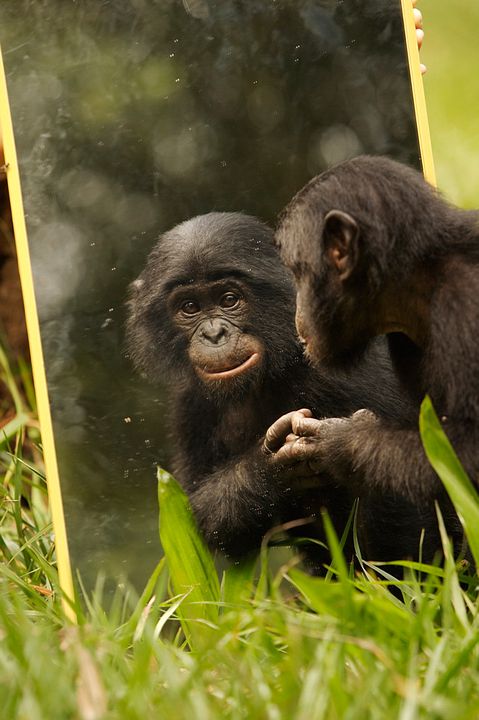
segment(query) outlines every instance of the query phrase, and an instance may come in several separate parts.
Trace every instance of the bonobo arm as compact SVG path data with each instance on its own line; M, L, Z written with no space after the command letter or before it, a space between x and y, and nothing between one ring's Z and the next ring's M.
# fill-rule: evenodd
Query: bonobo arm
M227 463L213 472L194 481L183 474L182 483L188 493L190 502L200 529L209 546L220 550L230 557L240 557L251 551L260 547L263 536L271 528L287 519L288 511L293 499L292 492L297 500L302 491L317 485L316 480L307 476L311 473L305 466L303 474L296 473L293 479L283 466L276 463L271 463L270 457L263 450L261 441L248 453L235 461Z
M280 514L279 509L284 491L278 480L278 473L270 470L259 445L248 453L235 461L231 461L209 474L194 480L183 477L183 483L187 491L199 527L209 546L221 550L227 555L238 557L260 546L262 538L266 531L279 521Z

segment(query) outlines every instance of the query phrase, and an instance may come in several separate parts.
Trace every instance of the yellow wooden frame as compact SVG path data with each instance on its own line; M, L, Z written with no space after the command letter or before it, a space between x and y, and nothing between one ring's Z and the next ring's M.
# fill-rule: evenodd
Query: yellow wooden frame
M436 178L428 120L424 87L420 67L420 59L416 36L412 0L401 0L406 45L415 113L421 159L424 176L432 185L436 185Z
M28 243L18 165L2 55L0 51L0 126L3 139L6 169L22 290L24 303L39 417L41 427L50 506L53 520L60 585L63 595L65 612L68 618L75 622L73 577L69 553L60 483L42 347ZM424 175L429 182L435 184L435 173L422 77L411 0L401 0L407 51L421 158Z

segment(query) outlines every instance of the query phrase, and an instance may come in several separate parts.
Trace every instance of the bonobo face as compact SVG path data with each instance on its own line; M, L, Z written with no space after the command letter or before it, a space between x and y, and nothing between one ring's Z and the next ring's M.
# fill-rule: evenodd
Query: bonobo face
M249 305L247 288L237 281L223 279L218 281L186 284L175 288L168 299L168 307L171 320L187 340L187 353L192 366L198 376L204 383L228 385L240 377L252 376L260 367L264 353L264 347L260 340L248 331Z
M342 283L337 281L337 275L327 266L320 280L307 272L297 276L296 325L297 331L305 349L306 354L313 363L333 368L347 369L357 363L364 353L371 335L369 331L367 315L358 306L354 287L346 290Z
M155 381L168 377L174 389L206 391L208 399L219 404L253 393L260 396L263 384L283 380L285 372L296 367L302 357L294 326L294 290L290 275L281 263L269 228L255 218L237 213L209 213L185 221L160 237L139 277L131 284L127 325L128 352L135 366Z
M297 290L296 305L296 328L308 358L315 364L327 365L331 363L341 350L342 341L345 339L342 319L335 312L334 319L330 311L325 310L328 305L326 297L326 285L322 285L322 292L320 296L323 300L318 299L317 286L314 277L309 273L304 271L301 275L297 274L296 279ZM323 282L327 283L329 278L325 277Z
M310 284L298 279L297 286L296 309L296 315L295 319L298 335L308 357L314 362L318 362L322 361L325 354L325 350L322 346L321 339L324 338L325 332L324 328L318 328L313 315L312 308L315 304L315 298L311 290Z
M296 326L305 346L307 354L314 363L335 367L347 367L355 364L364 353L369 339L372 335L369 308L368 278L359 266L359 249L360 230L357 221L351 214L335 209L323 210L322 203L328 208L327 193L318 191L314 184L308 184L289 205L277 230L276 239L284 263L293 273L297 291ZM315 182L324 190L320 176ZM336 201L337 190L335 186L332 201ZM310 195L314 195L313 200L307 201Z

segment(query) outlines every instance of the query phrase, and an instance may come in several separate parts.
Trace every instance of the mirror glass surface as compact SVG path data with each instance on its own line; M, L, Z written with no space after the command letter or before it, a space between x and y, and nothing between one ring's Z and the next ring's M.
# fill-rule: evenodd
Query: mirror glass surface
M384 154L420 168L420 158L399 0L127 0L1 0L0 34L15 132L69 542L73 564L89 588L99 569L112 579L125 575L141 587L160 555L157 527L156 464L168 467L171 439L165 387L151 385L134 372L124 352L124 306L129 283L139 274L158 235L184 219L213 210L245 211L273 224L278 211L308 179L330 165L361 153Z

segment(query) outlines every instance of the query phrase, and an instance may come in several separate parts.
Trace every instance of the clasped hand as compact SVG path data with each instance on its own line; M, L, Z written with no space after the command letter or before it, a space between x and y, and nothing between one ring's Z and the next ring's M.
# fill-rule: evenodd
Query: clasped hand
M272 424L266 433L263 445L263 451L269 458L270 464L274 467L282 468L282 473L287 479L300 478L316 478L314 485L318 484L317 475L333 477L347 454L350 438L355 437L359 429L368 430L377 420L376 416L368 410L357 410L351 417L341 418L327 418L319 420L313 417L310 409L299 409L282 416Z
M330 418L319 420L312 417L312 412L308 409L299 409L282 416L272 424L266 433L263 445L263 451L270 456L270 461L272 465L286 468L288 477L308 477L316 475L325 469L328 462L325 456L332 435L343 424L351 421L346 418Z

